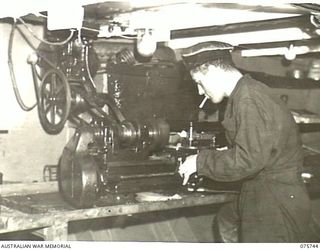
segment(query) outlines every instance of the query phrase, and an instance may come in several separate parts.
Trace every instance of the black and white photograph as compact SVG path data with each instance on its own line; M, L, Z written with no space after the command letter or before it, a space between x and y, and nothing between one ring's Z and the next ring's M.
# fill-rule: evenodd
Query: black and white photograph
M296 249L320 249L320 2L254 1L225 2L205 0L69 0L64 1L10 0L3 3L0 12L0 248L5 249L75 249L81 246L118 249L116 244L126 244L125 248L141 248L145 244L150 248L185 247L201 247L214 248L251 246L244 243L288 243Z

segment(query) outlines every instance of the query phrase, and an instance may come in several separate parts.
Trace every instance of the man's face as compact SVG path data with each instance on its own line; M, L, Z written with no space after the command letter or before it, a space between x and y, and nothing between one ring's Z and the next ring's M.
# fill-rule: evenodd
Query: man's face
M224 97L226 96L225 87L224 89L223 77L227 74L223 71L219 69L212 67L213 68L209 68L208 72L204 73L203 73L199 71L196 72L191 75L194 81L197 83L199 95L203 95L203 94L209 98L213 103L217 103L221 102Z

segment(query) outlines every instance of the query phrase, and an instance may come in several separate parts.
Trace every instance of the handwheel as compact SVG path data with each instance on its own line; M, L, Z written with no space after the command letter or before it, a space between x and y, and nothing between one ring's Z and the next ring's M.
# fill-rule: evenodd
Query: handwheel
M58 134L63 129L64 125L68 118L70 113L71 103L71 99L70 86L66 77L62 72L56 69L51 69L45 73L40 86L39 97L38 110L40 122L43 128L47 133L52 134Z

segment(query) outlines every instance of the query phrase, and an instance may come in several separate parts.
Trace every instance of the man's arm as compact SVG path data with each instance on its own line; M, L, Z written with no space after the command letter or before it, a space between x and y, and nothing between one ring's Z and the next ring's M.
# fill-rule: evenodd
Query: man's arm
M247 98L239 103L239 111L236 117L237 128L233 147L230 149L222 151L206 150L200 152L197 157L197 171L199 175L203 175L217 181L236 181L256 174L267 165L271 155L273 142L276 138L272 137L272 125L263 109L252 99Z

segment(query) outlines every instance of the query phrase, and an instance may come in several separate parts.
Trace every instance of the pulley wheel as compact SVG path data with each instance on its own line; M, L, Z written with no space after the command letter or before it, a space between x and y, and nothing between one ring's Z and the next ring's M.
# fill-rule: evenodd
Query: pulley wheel
M96 200L98 191L98 176L97 172L98 168L96 163L94 159L89 155L85 153L76 153L74 154L67 150L64 152L60 161L58 174L59 190L63 197L67 201L75 207L80 208L88 208L93 206Z
M149 149L152 151L160 149L167 145L169 141L170 132L170 128L168 123L163 120L159 118L154 118L156 119L150 119L146 121L146 126L148 130L149 143Z
M40 122L43 128L47 133L52 134L58 134L63 129L64 125L67 120L70 113L71 103L71 99L70 86L66 77L62 72L56 69L51 69L45 73L41 82L39 93L39 97L38 110Z

